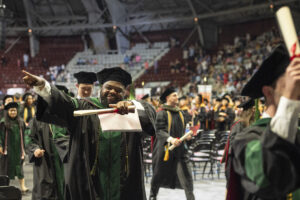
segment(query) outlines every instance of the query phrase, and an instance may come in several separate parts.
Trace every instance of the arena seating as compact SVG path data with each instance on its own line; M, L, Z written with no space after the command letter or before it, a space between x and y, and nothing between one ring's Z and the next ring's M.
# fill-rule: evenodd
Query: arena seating
M94 55L92 51L78 52L70 61L67 65L66 69L71 75L71 80L69 83L59 82L56 84L62 84L66 85L69 89L74 90L75 85L74 83L76 82L72 74L82 71L98 72L102 69L117 66L124 66L131 74L134 80L136 76L143 73L144 69L144 62L148 61L150 67L156 59L157 61L166 54L169 50L168 46L168 42L159 42L151 44L151 48L147 43L137 43L134 47L127 51L123 54L118 54L117 52L111 51L110 54L102 54ZM131 65L124 65L124 58L127 54L129 57L136 54L142 58L139 62L135 62ZM90 64L88 61L85 65L77 62L81 59L88 60L96 60L95 64Z
M158 63L158 72L156 75L152 66L147 74L143 74L136 82L136 86L140 87L142 86L142 82L146 83L149 82L158 82L165 81L176 82L179 86L183 86L189 82L189 76L186 76L186 74L178 73L171 74L171 69L169 65L170 61L174 61L178 58L181 63L183 61L182 56L182 49L178 47L174 47L170 49L170 50ZM194 66L195 65L193 62L189 62L189 64Z
M83 44L80 37L68 36L70 37L53 37L39 38L40 43L39 47L40 49L39 53L33 58L29 58L28 68L24 69L33 73L45 76L48 69L48 67L43 67L42 64L42 60L46 58L48 66L58 65L65 64L74 56L76 52L83 50ZM7 62L5 66L0 66L2 72L0 76L0 88L3 89L14 87L26 87L23 83L22 77L23 75L21 71L24 67L23 62L23 57L24 53L29 54L29 41L28 37L24 37L19 40L8 53L4 54L4 51L0 51L0 54L5 56ZM9 38L6 47L7 49L9 46L16 38ZM18 65L18 58L20 61L20 68Z

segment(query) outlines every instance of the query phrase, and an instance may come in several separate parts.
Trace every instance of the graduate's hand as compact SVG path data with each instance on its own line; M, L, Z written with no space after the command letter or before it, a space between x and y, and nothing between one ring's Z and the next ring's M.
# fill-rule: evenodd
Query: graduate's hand
M34 156L37 158L43 157L44 155L45 150L37 149L34 151Z
M192 139L192 135L190 133L186 138L187 141L190 141Z
M4 148L0 147L0 154L3 155L4 154L3 149Z
M224 122L225 120L225 118L223 117L219 117L218 121L220 122Z
M177 147L180 146L181 142L178 138L172 138L170 142L171 142L171 144Z
M122 115L130 113L129 112L129 106L133 105L132 104L132 102L126 101L120 101L116 104L109 104L109 107L115 108L119 111L117 112Z
M23 74L25 74L24 78L23 76L23 80L28 86L32 87L34 86L38 86L40 90L44 88L45 84L45 79L42 78L38 76L32 74L24 70L22 70Z
M300 58L295 58L289 65L286 70L285 79L285 87L282 95L289 99L294 100L300 100Z

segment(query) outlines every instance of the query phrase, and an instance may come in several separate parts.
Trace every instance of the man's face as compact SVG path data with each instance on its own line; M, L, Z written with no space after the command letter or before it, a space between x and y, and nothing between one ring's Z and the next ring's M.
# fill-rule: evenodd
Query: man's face
M222 105L225 106L228 104L228 101L224 99L222 101Z
M27 105L32 105L33 103L33 97L30 95L28 95L27 98L26 103L27 101Z
M204 104L207 105L208 105L208 101L206 100L204 100Z
M16 118L17 114L17 108L9 108L8 111L8 116L13 119Z
M79 83L81 84L76 84L76 86L78 90L78 95L82 98L90 97L92 93L93 88L93 84L87 84Z
M104 105L108 106L110 104L115 104L118 102L123 100L124 98L125 93L125 89L124 85L119 82L115 81L108 81L104 83L101 89L100 96L101 101Z
M172 106L176 106L178 103L178 96L177 92L175 92L171 93L168 97L167 95L166 101L167 99L167 104Z
M240 105L241 104L240 100L236 100L235 103L235 105L236 107Z

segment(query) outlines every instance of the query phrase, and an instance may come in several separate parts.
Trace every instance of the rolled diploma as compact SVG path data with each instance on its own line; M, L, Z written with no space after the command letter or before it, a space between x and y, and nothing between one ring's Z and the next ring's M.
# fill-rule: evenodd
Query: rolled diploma
M83 116L96 114L100 114L111 113L116 112L117 109L115 108L109 108L107 109L103 109L87 110L80 110L74 111L73 115L76 117L79 116ZM128 109L129 107L129 112L135 112L135 106L129 106Z
M191 131L188 132L179 139L181 142L185 140L186 140L186 139L188 136L193 134L193 131L189 130ZM177 146L173 145L169 147L170 152L171 151Z
M276 16L279 26L282 36L284 40L285 44L290 56L291 57L300 53L300 50L299 43L295 28L292 16L289 7L285 6L283 7L282 7L276 12ZM292 49L292 48L295 43L296 43L296 49L295 54L293 54Z

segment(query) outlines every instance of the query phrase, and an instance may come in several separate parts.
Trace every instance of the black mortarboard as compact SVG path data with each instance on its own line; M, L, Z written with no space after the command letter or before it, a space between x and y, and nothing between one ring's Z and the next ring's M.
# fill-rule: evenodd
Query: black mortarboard
M5 110L7 110L11 108L18 108L19 104L18 106L18 103L15 102L11 102L6 105L5 106Z
M166 97L170 95L172 93L176 92L175 88L171 87L169 88L168 88L164 91L160 97L160 99L163 103L164 102L166 101Z
M223 97L230 96L230 94L229 93L225 93L223 96Z
M74 97L75 97L75 94L73 92L69 91L68 95L69 93L69 96Z
M255 103L254 99L251 98L247 100L242 102L239 106L236 106L239 108L243 108L243 110L248 110L248 109L253 107L255 104Z
M144 100L145 100L150 97L149 94L144 95L141 99Z
M179 98L179 102L181 100L186 100L188 98L185 96L183 96Z
M99 82L99 84L103 85L105 82L110 81L115 81L119 82L125 86L126 87L130 84L132 83L132 78L130 74L126 71L119 67L114 67L112 68L108 68L104 69L96 74Z
M26 101L26 100L29 95L33 96L33 94L28 92L29 93L26 93L22 96L22 100L25 101Z
M223 96L221 100L226 100L229 104L230 101L227 97Z
M68 88L62 85L55 85L57 88L58 89L66 93L67 95L69 92Z
M269 56L265 59L260 67L257 71L251 78L244 87L241 93L241 95L251 97L255 99L263 96L262 89L263 86L270 85L276 81L282 74L284 74L286 69L290 62L290 58L284 46L282 44L278 46L277 46Z
M77 80L77 83L80 84L93 84L96 80L97 82L96 74L92 72L88 72L80 71L82 72L75 73L74 76Z
M14 99L14 96L12 95L5 95L3 98L3 104L5 104L6 99L10 98Z
M222 99L218 97L217 99L216 97L216 101L220 102L221 100Z

